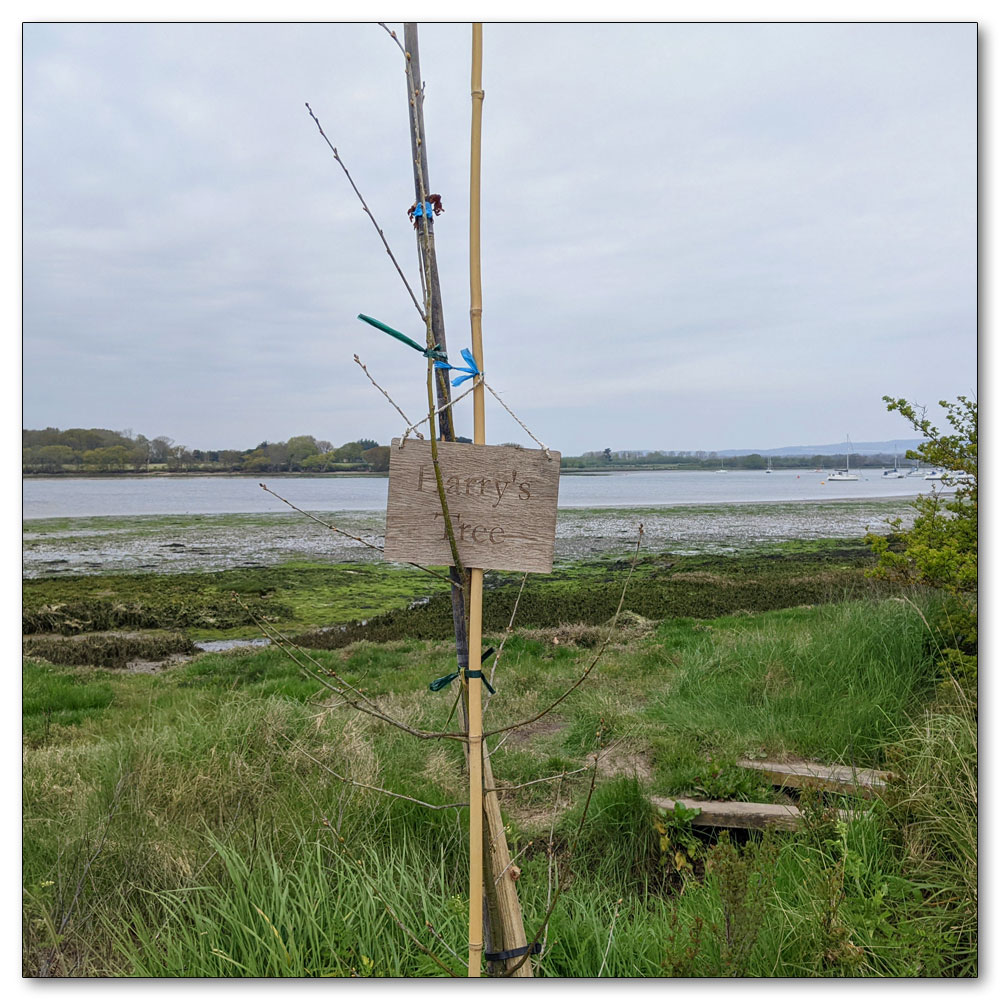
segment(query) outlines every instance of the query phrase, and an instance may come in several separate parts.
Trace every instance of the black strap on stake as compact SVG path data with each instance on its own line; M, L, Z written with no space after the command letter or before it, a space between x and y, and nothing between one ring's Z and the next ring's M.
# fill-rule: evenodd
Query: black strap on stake
M528 953L533 954L537 954L541 952L541 943L537 941L530 945L526 945L522 947L496 953L485 953L485 959L489 962L500 962L519 957Z

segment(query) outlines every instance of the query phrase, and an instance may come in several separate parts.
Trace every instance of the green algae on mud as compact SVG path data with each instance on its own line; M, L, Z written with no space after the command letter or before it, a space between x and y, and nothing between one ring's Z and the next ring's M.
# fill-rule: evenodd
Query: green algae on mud
M292 564L204 573L82 575L25 580L23 591L23 633L69 635L117 630L181 629L191 640L259 637L261 620L285 633L300 634L309 645L340 647L358 639L446 638L453 626L447 583L411 567L374 563ZM873 559L862 541L793 541L741 556L639 553L624 607L646 618L688 617L705 618L741 611L757 611L840 599L850 594L870 593L875 585L864 576ZM550 576L529 576L518 606L517 626L542 629L568 623L601 624L614 614L632 557L619 555L558 566ZM484 627L497 632L506 629L523 578L517 573L487 573Z
M95 666L122 670L131 664L137 669L170 660L175 662L180 658L189 658L199 652L187 636L176 632L155 631L131 633L117 632L76 635L30 635L23 638L22 648L25 656L39 658L54 664L73 666Z
M376 564L326 564L291 563L286 565L202 573L80 575L23 581L23 631L27 634L50 632L70 634L118 629L183 629L190 639L204 640L260 636L259 619L281 630L335 626L406 606L428 594L427 575L415 569Z
M886 593L887 585L869 579L866 571L874 564L869 549L861 542L798 542L743 556L704 555L681 557L663 554L639 555L625 596L624 609L645 619L691 618L708 620L722 615L747 614L805 605L813 605ZM517 605L517 628L550 628L568 624L600 625L613 618L633 561L627 557L594 561L558 568L548 577L529 577L522 593L520 574L491 573L486 576L483 615L483 631L503 634ZM424 600L365 621L298 635L298 643L315 648L339 648L360 640L379 642L404 638L443 639L452 633L451 603L445 588Z

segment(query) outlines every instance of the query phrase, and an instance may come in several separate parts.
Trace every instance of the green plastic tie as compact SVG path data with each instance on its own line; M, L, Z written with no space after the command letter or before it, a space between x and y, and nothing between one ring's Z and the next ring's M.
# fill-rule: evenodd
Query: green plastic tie
M436 679L429 684L429 690L436 692L441 690L448 686L451 682L460 676L461 671L456 671ZM470 670L466 667L465 672L465 678L480 678L491 694L497 693L480 670ZM481 655L481 663L483 663L494 653L494 649L491 647Z
M439 345L435 344L432 348L427 348L421 345L406 335L394 329L374 318L363 314L358 314L359 319L380 330L418 351L422 355L435 361L442 361L447 362L447 353L438 350Z
M432 681L429 685L429 690L436 692L441 690L446 687L455 679L459 677L461 671L456 671Z
M465 674L466 678L477 678L481 679L483 684L487 687L491 694L496 694L495 690L486 678L481 670L470 670L466 669Z

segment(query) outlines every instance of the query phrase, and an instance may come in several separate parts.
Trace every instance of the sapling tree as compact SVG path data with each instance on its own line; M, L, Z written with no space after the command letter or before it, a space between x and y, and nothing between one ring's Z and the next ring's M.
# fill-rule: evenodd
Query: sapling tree
M341 704L422 740L459 741L465 748L470 774L470 812L470 828L481 826L482 851L487 863L482 879L471 878L469 975L477 975L483 938L475 938L477 884L484 883L483 912L487 952L493 951L493 972L509 976L531 976L531 955L537 952L556 903L567 882L563 880L549 899L542 922L530 940L525 933L514 882L516 867L509 851L496 793L517 788L494 781L486 740L528 725L550 712L584 681L597 664L616 626L629 579L603 645L575 683L541 711L526 719L483 732L477 711L475 734L469 723L471 705L478 706L479 670L469 670L471 645L475 645L476 668L480 657L479 616L474 614L475 628L470 627L470 594L481 604L482 570L465 570L460 559L438 459L438 440L456 440L451 410L467 393L452 398L446 370L432 362L446 360L443 313L434 247L433 217L441 207L441 198L430 191L427 179L427 149L423 126L423 87L419 72L416 25L406 24L404 46L394 32L382 25L402 52L407 83L416 200L409 213L416 233L420 271L420 296L412 289L374 216L337 151L308 104L309 113L362 204L408 292L425 330L426 347L366 315L358 317L420 351L427 360L427 417L413 425L355 355L366 376L410 424L402 439L426 422L434 476L442 518L453 558L447 575L421 566L426 572L448 582L452 597L458 671L442 681L460 683L461 731L426 731L394 717L382 704L315 659L263 621L260 627L297 662L303 672L339 697ZM483 390L488 390L539 446L547 458L557 461L489 386L469 353L463 350L471 370L480 415ZM481 109L483 91L477 81L477 26L473 32L473 103ZM472 309L473 349L477 351L477 320L482 311L474 293ZM387 789L361 786L422 805L429 805ZM426 951L413 932L398 921L410 940ZM565 772L538 780L563 780L570 772ZM503 649L502 642L494 660L492 680ZM372 549L380 547L356 536L349 536ZM596 776L597 758L592 762L591 793ZM472 674L476 679L476 701L471 700ZM473 193L478 197L478 179L474 171ZM477 440L481 442L480 419L477 414ZM348 534L330 523L326 525L337 533ZM345 776L336 775L352 785L359 784ZM437 808L463 808L459 803ZM587 814L588 796L581 823Z

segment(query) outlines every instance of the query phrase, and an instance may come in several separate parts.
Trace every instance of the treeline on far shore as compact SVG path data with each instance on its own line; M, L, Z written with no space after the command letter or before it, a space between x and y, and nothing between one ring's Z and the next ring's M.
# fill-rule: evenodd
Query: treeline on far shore
M143 434L95 428L48 429L22 431L22 473L40 475L178 473L294 473L317 474L341 472L385 473L388 469L390 448L368 438L338 445L306 434L278 442L264 441L252 449L193 450L164 435L150 439ZM606 449L562 458L562 470L570 471L738 469L742 470L789 469L825 469L844 466L847 455L779 456L766 457L758 453L721 458L716 451L613 451ZM893 455L850 455L852 467L880 468L894 463Z
M717 451L613 451L606 449L602 452L594 451L575 457L562 456L561 467L564 471L635 470L723 469L732 470L827 469L844 467L849 457L845 454L830 454L767 456L757 453L721 456ZM917 463L889 453L861 455L851 452L849 465L853 468L882 468L895 465L911 467Z
M52 427L41 430L22 430L22 470L24 474L125 473L273 473L384 472L388 470L389 448L369 439L348 442L338 447L309 435L296 436L281 442L264 441L254 448L245 450L227 449L209 450L191 449L163 435L149 440L145 435L97 428L60 430Z

